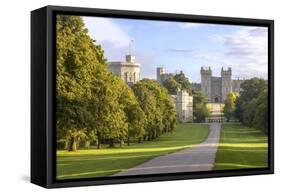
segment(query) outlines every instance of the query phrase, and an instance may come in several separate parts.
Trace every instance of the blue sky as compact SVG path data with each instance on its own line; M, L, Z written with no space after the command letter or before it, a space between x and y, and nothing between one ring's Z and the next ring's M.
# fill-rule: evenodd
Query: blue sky
M156 67L164 67L168 73L178 72L182 70L192 82L200 82L200 66L211 66L214 76L219 76L221 67L232 67L233 74L233 78L248 78L256 76L266 78L267 74L267 28L261 27L251 27L228 25L177 22L155 21L128 19L105 18L93 17L83 17L86 26L89 30L90 36L98 42L104 48L106 58L110 61L124 61L126 54L131 53L136 55L136 61L141 64L141 78L156 78ZM129 43L133 40L132 47Z

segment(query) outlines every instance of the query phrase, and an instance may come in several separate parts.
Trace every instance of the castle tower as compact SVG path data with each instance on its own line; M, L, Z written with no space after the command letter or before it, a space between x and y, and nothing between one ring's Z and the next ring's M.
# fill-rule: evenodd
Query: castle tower
M230 67L227 70L221 69L222 91L222 102L224 102L227 96L232 90L232 80L231 75L232 77L232 71Z
M135 56L130 54L128 55L126 55L126 62L131 63L135 63Z
M164 73L165 75L165 69L162 67L158 67L157 70L157 81L158 83L162 83L162 78L161 78Z
M191 96L185 91L182 90L177 92L176 98L174 102L175 102L175 106L178 118L180 121L181 122L189 122L193 121L193 96Z
M205 95L207 97L209 102L211 102L211 83L212 71L210 67L207 68L201 67L201 72L200 70L201 78L201 90L204 96Z
M129 54L125 56L125 61L121 61L109 62L109 66L108 67L111 72L116 75L123 79L128 85L132 85L139 81L140 79L140 66L142 66L138 63L136 63L136 59L134 55Z

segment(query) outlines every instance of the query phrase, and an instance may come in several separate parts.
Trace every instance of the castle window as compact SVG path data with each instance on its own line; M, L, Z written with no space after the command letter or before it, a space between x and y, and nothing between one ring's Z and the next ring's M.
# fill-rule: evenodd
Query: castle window
M128 82L128 72L125 72L125 82Z

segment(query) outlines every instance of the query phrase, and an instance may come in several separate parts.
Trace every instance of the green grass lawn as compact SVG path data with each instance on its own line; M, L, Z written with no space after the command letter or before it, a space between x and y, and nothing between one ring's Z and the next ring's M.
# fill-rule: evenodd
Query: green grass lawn
M247 168L258 168L267 167L268 165L267 161L268 157L268 140L267 135L255 129L246 127L240 124L223 124L221 134L220 143L216 157L216 161L215 163L214 170L236 169Z
M141 144L135 143L128 147L126 146L119 148L105 148L98 150L94 149L86 150L80 150L76 152L61 151L57 151L57 179L66 179L94 177L102 177L114 174L124 169L128 169L158 156L177 151L181 149L188 148L200 143L206 139L209 133L208 126L203 124L196 124L187 123L183 124L179 124L174 134L164 134L156 140L142 143Z

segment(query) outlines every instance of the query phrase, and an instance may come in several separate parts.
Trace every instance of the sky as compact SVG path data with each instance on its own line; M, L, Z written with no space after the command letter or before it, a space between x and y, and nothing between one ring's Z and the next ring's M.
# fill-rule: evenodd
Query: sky
M97 17L83 17L84 22L86 27L89 31L89 35L101 45L105 52L105 57L110 61L125 61L125 54L134 54L137 62L141 64L141 78L149 78L156 79L156 67L164 67L167 73L175 73L180 71L184 72L191 82L200 82L200 66L211 67L214 76L220 76L221 68L232 67L232 79L258 77L267 78L268 64L268 31L266 27L245 26L231 25L176 22L149 20L125 19Z

